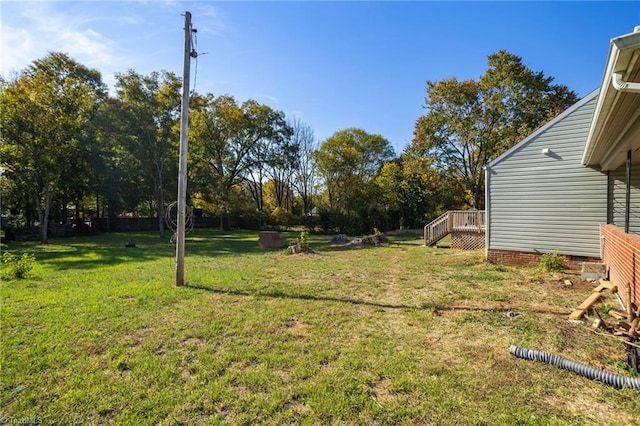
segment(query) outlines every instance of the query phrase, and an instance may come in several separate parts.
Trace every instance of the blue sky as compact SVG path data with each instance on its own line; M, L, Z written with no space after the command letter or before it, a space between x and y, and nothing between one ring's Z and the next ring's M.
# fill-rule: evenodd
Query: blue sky
M487 70L487 56L503 48L522 57L524 64L585 96L600 85L611 38L631 32L640 22L640 2L364 2L234 2L190 1L0 1L1 26L0 71L5 77L52 51L64 51L79 62L102 71L104 81L112 87L115 73L132 69L143 74L166 69L182 76L184 11L191 11L200 55L192 64L192 88L201 93L231 94L240 102L250 98L284 112L289 117L297 116L312 127L320 142L342 128L358 127L389 139L398 154L411 141L415 120L423 113L426 80L435 81L451 77L476 79Z

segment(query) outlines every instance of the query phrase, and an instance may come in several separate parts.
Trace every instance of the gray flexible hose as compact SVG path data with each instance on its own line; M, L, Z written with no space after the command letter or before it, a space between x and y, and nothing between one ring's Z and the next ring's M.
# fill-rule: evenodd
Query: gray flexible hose
M627 388L640 389L640 379L624 377L573 361L565 359L561 357L541 351L532 350L518 347L513 344L510 348L510 353L519 358L540 361L551 364L559 368L565 369L593 380L599 381L619 389Z

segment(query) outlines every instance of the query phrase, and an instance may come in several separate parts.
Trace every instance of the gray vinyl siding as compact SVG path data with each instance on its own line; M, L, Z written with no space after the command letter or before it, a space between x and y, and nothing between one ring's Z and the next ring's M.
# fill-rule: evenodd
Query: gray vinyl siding
M609 222L623 229L625 226L626 185L626 165L625 165L609 173L610 191L610 213ZM640 233L640 168L637 164L632 166L631 173L630 206L630 211L629 230L633 233Z
M607 176L598 170L582 166L581 160L597 98L595 91L490 164L487 177L488 219L487 248L492 249L539 253L557 252L562 254L592 257L600 257L600 224L607 221ZM542 154L543 147L551 150L549 155Z

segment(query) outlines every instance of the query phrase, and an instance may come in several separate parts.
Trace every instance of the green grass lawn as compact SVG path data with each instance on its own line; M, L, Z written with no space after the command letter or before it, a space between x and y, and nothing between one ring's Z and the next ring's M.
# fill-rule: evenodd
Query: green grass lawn
M344 424L527 425L640 424L640 391L618 390L546 364L518 359L509 354L510 344L545 351L626 376L624 346L611 337L594 334L588 324L567 323L567 315L591 293L588 285L565 286L556 277L537 282L530 280L531 270L486 264L482 253L423 247L421 238L393 236L386 247L349 249L328 246L329 236L310 236L310 245L318 254L284 256L281 251L258 248L257 232L241 231L227 233L197 229L187 237L184 287L175 287L174 245L150 233L120 234L52 240L50 244L11 243L9 251L34 253L38 263L26 280L8 280L3 269L1 320L1 413L5 423L165 425L226 424ZM284 241L296 239L296 233L283 234ZM131 240L136 248L124 247Z

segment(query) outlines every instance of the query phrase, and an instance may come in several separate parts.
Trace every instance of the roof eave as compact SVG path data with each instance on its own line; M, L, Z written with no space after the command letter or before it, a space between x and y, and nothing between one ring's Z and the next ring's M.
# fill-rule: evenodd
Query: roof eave
M600 88L598 100L590 128L581 163L588 166L598 166L607 160L604 153L611 151L605 147L610 141L603 137L612 118L611 116L620 97L621 93L613 87L612 77L615 73L626 72L627 77L631 71L629 67L632 62L634 51L640 47L640 31L632 33L615 38L611 40L607 63Z

